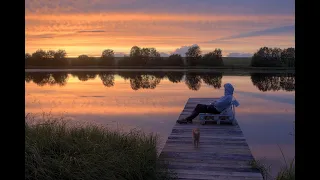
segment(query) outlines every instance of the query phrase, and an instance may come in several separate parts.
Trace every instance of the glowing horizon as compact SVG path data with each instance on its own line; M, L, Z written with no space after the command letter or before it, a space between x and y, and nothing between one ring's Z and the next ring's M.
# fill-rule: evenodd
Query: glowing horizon
M143 0L120 0L116 2L95 0L89 4L81 0L76 2L61 0L54 1L42 0L26 0L25 29L25 51L30 54L39 49L48 50L65 49L69 57L76 57L82 54L99 57L104 49L113 49L116 55L128 54L132 46L147 47L154 47L164 55L174 53L184 53L188 47L194 44L199 45L204 54L217 48L222 49L223 57L234 53L249 56L263 46L284 48L295 47L294 27L295 29L294 1L279 2L275 8L272 2L246 0L240 3L232 0L213 2L196 2L188 0L182 1L178 0L173 2L166 0L162 2L154 2ZM229 7L232 2L232 8Z

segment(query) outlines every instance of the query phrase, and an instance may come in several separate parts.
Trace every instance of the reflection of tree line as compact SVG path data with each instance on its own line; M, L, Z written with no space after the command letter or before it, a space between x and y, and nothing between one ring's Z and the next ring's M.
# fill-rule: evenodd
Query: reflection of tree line
M222 73L204 73L166 72L119 72L115 73L111 72L72 72L71 75L76 78L80 81L86 81L95 79L98 76L101 80L104 86L109 87L114 86L114 75L116 74L126 80L129 80L131 88L134 90L143 89L155 89L162 79L167 78L170 82L175 83L179 83L184 81L188 88L192 90L199 90L201 86L202 81L206 84L214 87L215 88L220 88L221 86ZM40 86L49 85L57 85L62 86L66 85L68 78L69 73L65 72L25 72L25 80L27 83L32 81Z
M36 84L40 86L49 85L54 85L56 84L62 86L66 85L68 78L68 73L62 72L49 73L45 72L36 72L38 73L32 72L26 72L25 75L25 81L28 83L32 81Z
M86 81L95 79L98 76L101 80L104 86L109 87L114 86L114 77L116 74L126 80L129 80L131 88L134 90L145 89L155 89L159 85L161 80L165 78L174 83L179 83L184 81L188 88L196 91L200 89L202 82L216 89L220 89L221 85L222 73L210 73L188 72L116 72L118 73L110 72L71 72L72 77L78 78L81 81ZM295 91L295 74L278 74L256 73L252 73L251 76L252 83L261 91L276 91L282 89L288 91ZM68 78L68 72L25 72L25 80L27 83L32 81L36 84L40 86L49 85L57 85L62 86L66 85Z
M36 84L40 86L49 85L55 85L64 86L67 84L68 76L69 72L25 72L25 81L28 83L32 81ZM103 85L107 87L111 87L114 86L114 76L112 72L98 72L100 73L94 72L73 72L71 73L72 77L76 77L81 81L86 81L94 79L98 76L102 81Z
M276 74L258 73L252 73L251 75L251 79L254 86L256 86L259 90L264 92L267 91L276 91L280 90L291 91L295 91L295 75L294 73L284 74Z

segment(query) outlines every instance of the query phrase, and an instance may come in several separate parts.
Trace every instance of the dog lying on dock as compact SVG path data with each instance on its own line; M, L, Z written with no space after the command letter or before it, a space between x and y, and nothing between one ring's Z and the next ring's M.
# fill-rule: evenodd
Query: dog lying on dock
M198 148L200 137L200 132L199 128L195 128L192 130L192 134L194 142L194 147Z

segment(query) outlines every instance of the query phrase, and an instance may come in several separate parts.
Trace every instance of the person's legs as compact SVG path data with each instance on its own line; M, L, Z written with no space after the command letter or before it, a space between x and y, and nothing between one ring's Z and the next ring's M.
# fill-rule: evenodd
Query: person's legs
M207 105L202 104L198 104L191 114L192 115L190 115L184 119L188 120L186 121L191 121L196 117L200 114L198 113L205 113L207 110Z
M215 114L219 114L222 112L220 112L213 106L208 106L207 111L207 113Z
M199 113L204 113L208 112L208 105L202 104L197 104L196 108L193 111L188 117L182 119L177 121L178 123L183 122L192 122L193 119L197 116L198 116Z

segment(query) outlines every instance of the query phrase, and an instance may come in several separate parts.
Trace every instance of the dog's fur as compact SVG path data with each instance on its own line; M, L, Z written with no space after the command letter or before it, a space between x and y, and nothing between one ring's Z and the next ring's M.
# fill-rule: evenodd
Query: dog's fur
M200 132L199 128L195 128L192 130L192 134L194 142L194 146L198 148L200 137Z

